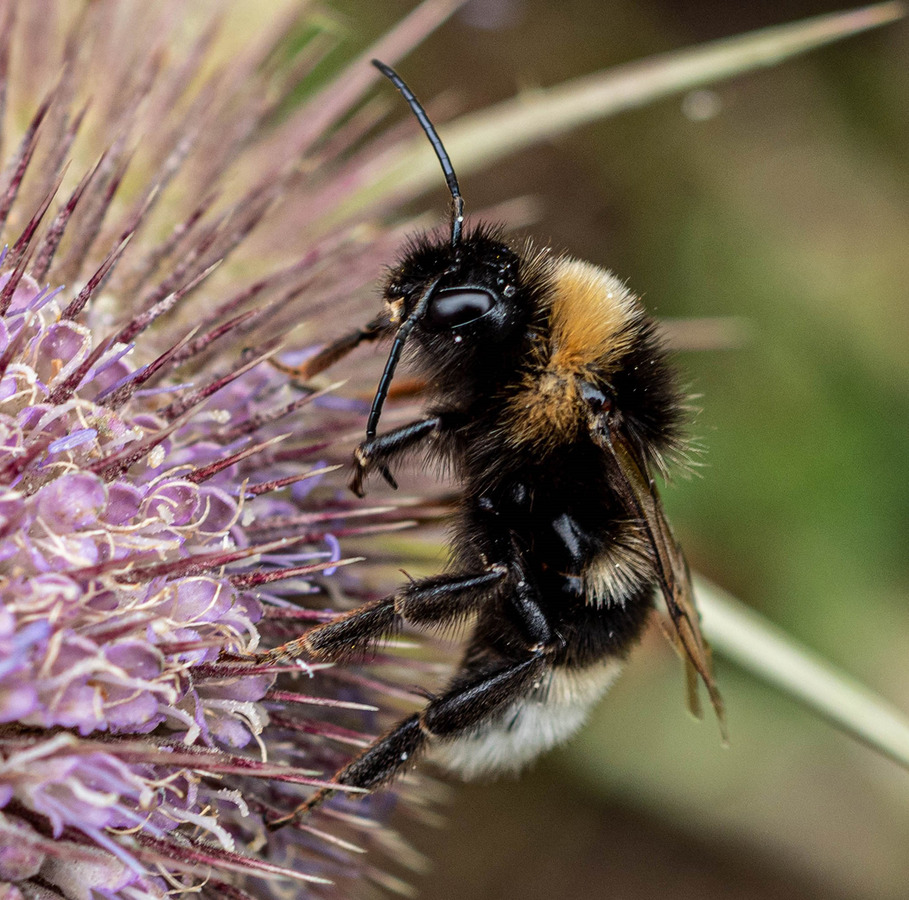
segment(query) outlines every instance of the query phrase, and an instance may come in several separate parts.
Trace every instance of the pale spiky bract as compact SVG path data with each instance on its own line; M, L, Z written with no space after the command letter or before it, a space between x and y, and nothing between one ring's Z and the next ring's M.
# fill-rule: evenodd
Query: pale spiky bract
M287 16L239 47L231 47L219 4L195 5L104 2L81 5L61 1L4 5L0 62L8 107L0 214L6 248L0 263L0 892L5 897L154 897L187 891L232 897L319 893L321 880L357 879L348 896L383 878L350 842L376 843L353 819L338 816L331 835L301 824L269 836L265 822L294 808L313 779L337 766L369 737L340 724L373 732L382 691L350 670L311 671L275 690L281 668L250 665L250 654L298 634L305 624L325 620L328 585L344 577L340 539L399 524L385 513L353 520L339 483L324 476L350 452L334 444L341 428L354 429L359 405L296 389L265 361L277 348L276 336L305 321L318 337L319 320L364 292L389 252L389 237L319 227L346 151L370 123L353 119L340 131L333 127L359 97L340 76L293 116L279 114L288 93L327 49L316 34L292 60L285 35L313 29L312 23ZM343 586L353 597L364 593L350 577ZM346 710L347 722L331 721L332 707ZM403 29L400 48L420 35Z

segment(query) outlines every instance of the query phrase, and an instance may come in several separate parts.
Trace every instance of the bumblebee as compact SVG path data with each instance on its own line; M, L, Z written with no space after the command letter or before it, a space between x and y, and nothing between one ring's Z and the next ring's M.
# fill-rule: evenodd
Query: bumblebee
M396 487L391 466L412 452L448 466L461 486L460 501L451 532L449 567L444 574L412 581L388 596L365 605L266 655L270 662L299 655L329 661L364 653L378 640L405 625L427 628L474 622L462 661L445 689L374 742L330 780L333 784L371 790L388 782L428 750L436 761L467 778L516 769L574 733L615 678L647 624L658 590L665 601L671 632L688 666L690 696L696 704L697 678L703 682L722 725L723 709L694 603L686 563L667 522L653 479L683 450L683 398L656 325L618 277L593 265L528 244L516 247L494 228L464 226L463 199L448 155L421 105L395 71L373 61L405 98L435 150L453 200L449 232L413 239L386 279L383 312L365 327L334 341L305 365L305 378L318 373L360 344L390 337L392 344L367 423L366 438L356 450L350 488L362 498L368 476L376 472ZM426 382L429 399L424 418L380 435L376 431L392 378L405 348L410 363ZM324 788L271 826L286 824L320 805L332 791Z

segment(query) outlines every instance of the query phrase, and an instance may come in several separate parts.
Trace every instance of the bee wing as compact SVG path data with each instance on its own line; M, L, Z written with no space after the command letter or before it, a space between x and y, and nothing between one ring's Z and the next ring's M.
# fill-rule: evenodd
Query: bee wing
M683 652L687 670L689 706L697 716L700 711L697 692L698 675L705 686L725 740L726 736L724 706L714 678L710 650L700 630L699 616L695 605L687 562L671 530L654 484L628 442L607 427L595 429L596 439L607 452L610 484L614 487L630 514L640 521L654 554L657 578L670 618L674 633L672 637Z

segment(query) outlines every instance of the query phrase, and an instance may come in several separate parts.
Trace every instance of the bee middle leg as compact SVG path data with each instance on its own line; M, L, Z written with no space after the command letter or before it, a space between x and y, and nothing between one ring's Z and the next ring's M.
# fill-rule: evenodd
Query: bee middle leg
M489 576L499 571L509 576L502 584L505 617L504 628L509 634L501 644L492 645L481 639L470 650L461 668L443 694L433 697L423 710L403 720L332 777L331 781L340 787L354 787L369 791L391 781L404 766L412 765L431 741L453 739L484 724L534 690L550 666L550 653L560 646L560 639L553 631L541 607L538 588L516 558L508 565L490 567ZM453 588L457 582L443 585L442 576L423 581L424 593L416 589L411 608L411 615L423 614L427 621L443 621L452 619L451 608L439 603L439 590L443 587ZM323 787L291 813L271 823L272 829L295 821L322 804L334 791ZM489 597L491 584L467 584L477 580L469 576L461 581L465 604ZM331 627L331 623L315 630L312 634ZM350 614L350 621L356 621L358 611Z
M429 626L450 623L470 615L508 575L506 567L493 565L482 571L471 573L453 573L430 577L414 581L388 596L364 605L328 623L319 626L300 638L263 654L256 662L268 664L285 660L303 653L318 659L334 660L367 652L372 643L406 623L418 626Z

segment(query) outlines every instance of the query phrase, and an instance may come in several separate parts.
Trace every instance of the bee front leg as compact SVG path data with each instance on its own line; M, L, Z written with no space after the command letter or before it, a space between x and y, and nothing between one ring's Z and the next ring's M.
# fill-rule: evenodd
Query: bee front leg
M354 471L349 484L350 489L359 497L365 496L363 482L371 471L378 470L392 487L396 489L397 485L387 466L388 462L403 453L411 449L440 429L442 422L441 416L435 416L407 424L377 437L365 441L359 445L354 454Z

